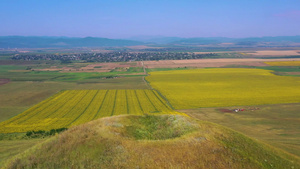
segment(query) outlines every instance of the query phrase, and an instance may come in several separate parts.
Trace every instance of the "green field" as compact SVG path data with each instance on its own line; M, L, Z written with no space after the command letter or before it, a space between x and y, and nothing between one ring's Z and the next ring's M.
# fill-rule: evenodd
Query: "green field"
M300 120L300 103L292 103L290 104L283 104L269 105L253 106L214 108L202 108L190 110L180 110L180 112L185 112L190 116L197 119L207 121L213 122L230 128L243 133L251 137L265 142L275 147L277 147L296 155L300 158L300 146L299 142L300 138L300 128L299 124ZM244 111L234 112L233 110L238 108L245 109ZM224 112L224 109L229 111Z
M68 91L63 91L49 98L30 108L21 114L1 123L0 124L0 133L25 132L35 130L48 130L68 127L88 122L92 120L104 117L123 114L133 114L137 115L148 114L163 114L176 113L169 107L164 99L154 90L66 90Z
M296 77L279 76L272 74L272 71L260 69L232 68L210 68L208 69L202 69L180 70L155 72L151 72L149 77L145 77L152 87L160 91L169 101L175 109L190 109L204 107L222 107L227 106L250 105L275 104L282 103L295 103L300 102L300 79Z
M138 76L133 74L136 73L141 73L143 72L141 68L130 68L125 71L121 71L113 70L109 72L70 72L48 71L37 71L27 70L27 68L32 66L14 65L0 65L0 79L3 78L8 78L12 81L47 81L66 82L89 83L96 83L107 77L119 77ZM144 75L139 75L139 76L143 76Z
M18 154L23 152L27 149L34 146L35 145L45 140L43 139L32 139L30 140L1 140L0 143L0 167L2 166L5 161L6 160Z

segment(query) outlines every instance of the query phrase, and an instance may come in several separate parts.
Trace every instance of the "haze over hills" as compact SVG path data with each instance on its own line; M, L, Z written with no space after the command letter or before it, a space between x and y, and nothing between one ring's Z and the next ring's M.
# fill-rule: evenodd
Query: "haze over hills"
M201 45L217 44L224 43L232 43L236 45L253 45L261 43L268 43L281 44L300 43L300 36L279 36L271 37L265 36L267 37L258 37L238 38L218 37L200 37L190 38L170 37L156 37L152 38L142 37L131 38L131 40L135 40L149 43L166 44L170 44Z
M209 45L228 44L238 46L300 46L300 36L287 36L265 37L236 38L218 37L207 37L191 38L169 37L164 37L158 36L154 37L150 36L145 36L135 37L127 39L113 39L94 37L87 37L83 38L75 37L65 37L31 36L0 36L0 48L63 48L86 47L117 47L126 46L147 45L151 44L158 45Z
M55 37L35 36L4 36L0 37L0 48L53 48L58 47L62 48L83 47L96 47L117 46L128 46L141 45L145 43L141 42L129 40L115 39L102 38L92 37L79 38L75 37Z

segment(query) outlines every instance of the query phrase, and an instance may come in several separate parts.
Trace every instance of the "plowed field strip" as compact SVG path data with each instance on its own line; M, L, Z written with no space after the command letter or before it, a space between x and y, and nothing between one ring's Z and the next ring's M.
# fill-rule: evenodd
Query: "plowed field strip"
M100 101L99 104L100 102L102 103L98 105L100 105L98 109L97 110L96 114L94 115L93 119L95 119L99 118L101 114L100 113L101 108L103 107L106 96L107 96L108 90L105 90L104 96L98 100Z
M71 125L73 123L79 119L85 114L90 114L90 112L86 112L86 111L90 106L98 93L98 91L92 91L94 92L89 92L91 93L87 100L86 101L86 106L81 106L83 107L82 110L81 114L74 119L73 118L72 122L70 122L67 126ZM92 99L89 98L93 97L92 98Z
M19 118L23 121L17 122L17 124L31 124L31 121L36 120L38 120L40 117L45 118L49 118L47 117L53 114L58 110L65 105L65 103L69 101L69 99L76 97L76 92L71 92L73 91L69 92L63 93L66 94L58 99L54 99L50 101L51 103L51 105L44 105L43 103L36 105L41 107L41 109L36 109L36 111L28 112L27 118Z
M134 90L127 90L128 106L128 113L131 114L143 114L143 111L141 107L137 97L136 95L136 91Z
M115 107L113 115L128 114L127 110L127 106L126 91L124 90L118 90L117 93L115 101Z
M38 113L49 107L54 105L55 104L54 100L59 100L59 99L64 97L68 92L69 91L65 91L63 92L58 94L43 101L39 104L30 108L24 112L24 116L16 116L16 117L12 119L11 118L12 122L18 123L17 121L21 118L23 122L34 116Z
M15 117L0 124L0 133L25 132L35 130L50 130L65 127L69 127L87 122L98 118L115 115L126 114L134 114L138 115L155 113L172 114L176 114L166 103L163 99L152 90L72 90L61 92L38 104Z

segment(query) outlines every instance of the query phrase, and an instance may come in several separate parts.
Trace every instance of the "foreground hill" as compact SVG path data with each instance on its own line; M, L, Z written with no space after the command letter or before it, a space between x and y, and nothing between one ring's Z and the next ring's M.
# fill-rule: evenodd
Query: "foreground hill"
M295 168L300 168L300 162L297 158L246 137L241 134L218 125L212 123L201 121L197 121L189 117L176 115L146 116L124 115L99 119L70 129L27 151L10 160L4 167L7 168L188 168Z

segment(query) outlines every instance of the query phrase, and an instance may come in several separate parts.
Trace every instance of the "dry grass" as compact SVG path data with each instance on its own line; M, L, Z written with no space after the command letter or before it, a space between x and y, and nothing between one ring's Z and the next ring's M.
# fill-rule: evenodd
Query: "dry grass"
M11 158L16 155L23 152L27 149L39 143L40 142L45 141L41 139L33 139L31 140L1 140L0 143L0 169L4 162L4 161L10 158Z
M241 132L253 138L266 142L271 145L282 149L296 155L300 158L300 127L299 129L300 116L299 112L300 108L300 103L294 103L292 104L282 104L274 105L254 106L251 107L247 106L242 106L219 108L204 108L192 110L181 110L189 115L194 118L209 121L225 126L229 127L233 129ZM234 112L233 109L238 109L244 109L244 111ZM232 111L226 112L222 111L225 109Z
M197 121L187 117L179 116L168 116L157 116L160 120L151 121L152 116L118 116L110 118L105 118L72 128L40 145L17 156L6 163L5 168L222 168L252 168L296 168L300 167L299 160L283 152L252 140L240 134L212 123ZM184 131L186 129L174 128L174 124L178 123L183 126L189 126L192 130L183 135L172 139L160 140L137 140L127 132L127 128L135 125L142 126L145 119L150 125L156 127L165 124L164 130L161 134L172 132Z
M0 79L0 86L6 84L10 82L10 80L8 79Z

